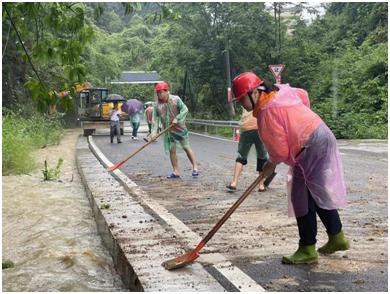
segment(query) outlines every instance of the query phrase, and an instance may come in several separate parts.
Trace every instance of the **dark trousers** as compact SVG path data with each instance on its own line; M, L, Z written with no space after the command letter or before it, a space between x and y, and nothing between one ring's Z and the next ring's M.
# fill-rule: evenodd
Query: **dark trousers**
M308 204L308 212L306 215L296 218L298 226L299 234L300 238L299 245L303 246L312 245L316 243L317 228L317 224L316 213L318 214L327 231L328 234L333 235L337 234L341 231L342 227L341 221L337 210L328 210L320 208L315 202L309 191Z
M139 129L140 123L138 122L132 122L132 128L133 126L132 131L132 135L133 137L137 137L138 127Z
M116 134L117 137L117 141L120 142L121 140L120 123L119 121L110 121L110 134L111 142L113 142L113 139Z

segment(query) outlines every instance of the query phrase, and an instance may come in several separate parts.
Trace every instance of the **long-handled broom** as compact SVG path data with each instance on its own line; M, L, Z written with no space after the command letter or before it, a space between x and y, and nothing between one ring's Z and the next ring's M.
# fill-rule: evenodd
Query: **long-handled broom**
M127 161L138 153L150 144L156 139L171 128L174 125L172 124L167 127L167 128L163 130L159 133L150 141L142 146L138 149L132 153L127 157L123 160L116 164L108 168L107 167L107 171L113 171L118 168L120 167Z
M169 270L180 268L185 266L191 263L199 257L199 252L214 235L225 222L231 215L247 197L251 193L264 177L262 172L256 179L245 191L242 195L224 215L218 222L211 230L201 241L194 250L183 255L177 257L173 259L162 262L162 266Z

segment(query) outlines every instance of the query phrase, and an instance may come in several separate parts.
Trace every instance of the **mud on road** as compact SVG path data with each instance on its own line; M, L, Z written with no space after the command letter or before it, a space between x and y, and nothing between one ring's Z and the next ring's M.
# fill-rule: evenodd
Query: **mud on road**
M357 143L343 142L341 150L348 192L348 206L340 212L344 230L351 243L351 250L320 257L318 265L283 266L280 261L282 256L293 252L297 249L298 235L295 218L287 218L286 179L287 167L281 164L277 168L278 174L266 192L253 192L208 243L217 252L222 254L268 291L387 291L388 240L387 197L387 154L353 148ZM191 143L200 164L201 176L195 180L190 176L191 170L188 160L183 154L179 154L179 161L183 178L179 180L169 180L164 177L171 172L169 157L163 155L161 143L154 144L139 157L135 157L120 169L126 174L155 200L173 214L201 237L205 236L214 225L256 177L253 153L240 179L239 190L233 193L227 191L225 187L232 175L236 150L236 143L209 139L198 136L191 136ZM124 136L124 145L107 144L108 139L103 136L95 136L94 141L110 160L115 163L143 144ZM324 244L328 240L323 224L318 220L317 246ZM202 252L210 252L207 245ZM173 234L171 238L181 238Z

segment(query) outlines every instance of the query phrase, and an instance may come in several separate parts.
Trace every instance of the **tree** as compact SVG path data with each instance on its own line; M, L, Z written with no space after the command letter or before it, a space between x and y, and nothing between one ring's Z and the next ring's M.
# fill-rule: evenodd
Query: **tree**
M304 87L309 91L312 102L312 106L324 119L331 128L338 138L387 138L387 69L388 65L387 56L387 27L387 3L331 3L324 18L316 20L311 26L298 25L288 43L285 54L290 57L285 76L286 80L296 86Z
M32 98L40 111L51 111L59 104L67 110L71 105L73 95L62 97L58 94L61 90L69 90L73 93L73 85L78 82L82 82L85 75L84 67L80 62L80 57L84 49L93 37L93 31L85 22L83 5L75 3L5 3L3 7L3 14L7 16L3 21L4 27L11 27L10 40L17 43L16 50L7 52L7 58L12 59L14 55L20 56L23 61L28 64L26 76L21 78L26 81L26 86L31 93Z

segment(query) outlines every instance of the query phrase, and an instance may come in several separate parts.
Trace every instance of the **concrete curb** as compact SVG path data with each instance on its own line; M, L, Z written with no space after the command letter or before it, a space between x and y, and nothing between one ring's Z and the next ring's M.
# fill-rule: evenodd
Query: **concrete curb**
M172 238L172 232L160 224L155 214L146 208L131 189L140 189L130 180L127 190L113 178L118 176L119 170L110 174L92 153L90 149L86 138L80 137L76 150L76 156L77 166L87 193L93 213L95 217L99 233L105 245L111 253L114 264L126 287L133 291L170 291L174 292L181 291L213 291L220 292L225 290L199 263L195 263L191 266L173 271L167 271L160 264L165 260L180 255L182 246L177 238ZM100 151L94 149L95 153Z

